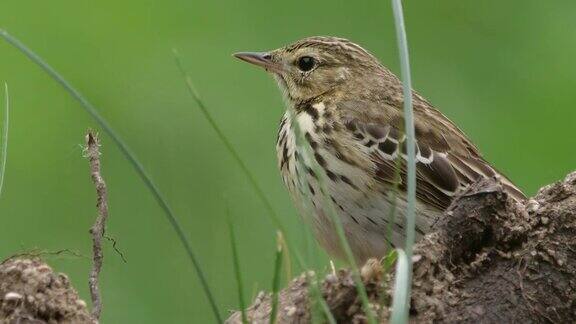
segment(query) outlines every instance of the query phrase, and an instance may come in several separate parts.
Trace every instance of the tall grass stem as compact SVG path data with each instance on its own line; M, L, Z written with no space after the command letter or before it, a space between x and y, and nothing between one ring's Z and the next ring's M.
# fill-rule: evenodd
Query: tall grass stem
M8 84L4 82L5 103L4 116L2 124L1 146L0 167L0 197L2 196L4 180L6 168L7 160L8 137L9 123L10 100L8 88Z
M406 263L406 275L401 275L397 272L397 276L394 299L394 304L398 306L392 310L392 315L393 323L407 323L410 303L412 268L412 260L413 246L415 238L415 214L416 192L415 138L414 121L412 102L412 96L411 75L409 61L409 55L405 25L401 0L391 0L393 9L397 40L401 69L401 77L403 84L404 112L407 152L407 191L406 232L405 255L398 254L398 262L402 262L403 258ZM400 300L396 302L396 299L404 299L404 301Z
M236 238L233 225L228 211L227 213L228 219L229 232L231 245L232 250L233 264L237 285L237 291L239 302L239 307L241 310L241 318L243 324L247 324L249 323L246 312L246 303L244 297L244 293L243 282L241 274L240 264Z
M277 244L277 248L275 256L275 262L272 289L272 303L270 316L269 321L270 324L276 323L276 319L278 306L279 291L280 287L281 273L283 254L283 246L282 242L284 241L282 237L282 234L279 230L278 235Z
M396 274L393 291L392 312L390 319L390 323L398 324L399 323L407 323L407 314L403 311L409 309L410 305L409 303L410 299L408 295L410 291L406 287L406 283L410 281L410 274L409 269L411 261L407 257L405 253L402 249L397 249Z

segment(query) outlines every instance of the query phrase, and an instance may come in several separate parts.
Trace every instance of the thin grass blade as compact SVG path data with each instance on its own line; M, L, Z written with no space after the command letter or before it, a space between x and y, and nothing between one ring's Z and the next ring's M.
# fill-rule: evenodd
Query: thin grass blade
M5 101L5 105L4 116L2 126L1 145L0 168L0 197L2 196L4 180L5 173L7 160L8 137L9 123L9 119L10 101L8 87L7 83L4 84Z
M278 296L280 285L283 254L283 246L282 242L285 240L282 237L282 233L278 230L277 248L275 258L274 274L273 278L272 293L272 299L271 314L269 319L269 323L272 324L276 323L277 312L278 304Z
M310 307L311 309L311 321L313 324L320 323L324 323L335 324L337 323L325 299L323 298L320 286L315 272L309 270L306 274L306 279L309 287L308 291L311 301Z
M384 272L385 273L386 273L391 270L395 263L398 258L398 253L396 249L395 250L391 250L384 258L382 261L382 265Z
M0 36L6 41L24 54L33 62L39 66L51 77L57 82L89 113L105 132L109 135L125 157L130 163L155 198L178 237L195 269L213 312L218 322L222 322L215 300L206 280L204 273L198 260L176 217L167 201L135 155L125 142L108 122L100 114L97 108L92 104L74 87L59 73L54 69L44 60L20 41L3 29L0 29Z
M398 257L398 253L396 249L389 252L384 258L381 263L382 267L383 274L387 274L392 269L395 264ZM384 307L389 305L389 299L387 291L387 286L384 281L383 284L380 288L381 295L380 298L380 305Z
M279 231L278 235L279 243L286 252L282 254L284 258L283 263L283 265L285 269L287 285L292 277L292 271L291 260L287 241L286 241L283 233Z
M306 279L309 287L308 292L311 299L313 308L312 310L313 314L312 318L312 322L315 323L315 319L317 319L316 312L317 308L313 306L319 306L320 310L323 314L327 322L331 324L336 324L336 321L326 301L323 297L321 292L321 288L318 281L315 277L310 275L310 271L307 271L308 267L302 256L297 249L294 249L293 252L298 266L306 271Z
M397 272L397 286L402 287L404 291L395 290L394 301L392 302L399 306L393 309L392 317L397 321L393 323L407 323L410 304L412 265L412 261L413 246L415 238L415 218L416 184L415 145L414 117L413 115L411 78L407 40L401 0L392 0L393 11L401 66L401 77L403 84L404 108L405 129L407 148L407 193L406 228L405 259L407 263L405 269L406 274Z
M185 81L188 91L206 119L221 141L244 173L253 189L266 208L269 216L276 227L285 233L284 227L281 222L272 204L265 194L263 190L257 182L255 177L239 154L218 125L212 116L196 90L190 77L184 68L179 53L176 49L173 49L173 54L177 65Z
M249 323L246 312L246 303L244 297L244 291L239 259L239 255L237 247L237 243L234 230L233 225L228 213L228 222L232 253L234 270L236 278L237 284L237 292L239 300L239 306L241 310L241 316L243 324L247 324Z

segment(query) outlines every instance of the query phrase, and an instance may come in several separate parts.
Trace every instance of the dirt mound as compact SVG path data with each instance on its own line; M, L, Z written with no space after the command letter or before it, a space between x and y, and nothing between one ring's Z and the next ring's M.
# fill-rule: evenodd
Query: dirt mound
M514 203L495 181L484 181L474 185L456 199L443 218L415 247L413 290L410 317L413 322L535 323L546 322L576 322L576 173L571 173L565 180L542 188L535 197L522 204ZM341 270L327 276L321 283L322 294L328 306L338 322L366 322L349 270ZM309 282L304 275L294 280L279 296L278 323L310 323ZM392 276L382 275L377 262L371 261L362 268L363 276L372 305L382 323L388 319L391 298ZM270 295L262 293L247 311L250 322L267 323L270 312ZM240 313L236 312L228 319L228 323L241 323Z
M79 298L77 292L71 285L66 275L59 273L54 273L48 265L37 258L28 259L24 258L15 258L6 260L0 264L0 323L32 323L36 324L47 323L93 323L90 316L85 302Z

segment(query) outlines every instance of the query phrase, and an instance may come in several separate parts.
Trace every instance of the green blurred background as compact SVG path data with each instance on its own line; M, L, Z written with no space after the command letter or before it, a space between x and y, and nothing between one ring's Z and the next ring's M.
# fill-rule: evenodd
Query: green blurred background
M0 26L21 39L80 89L99 109L135 151L170 202L200 258L223 315L238 307L226 219L228 208L236 228L247 299L258 289L270 289L276 232L246 180L187 93L170 50L178 47L185 65L212 114L256 176L282 218L292 239L303 247L303 229L276 171L274 146L277 123L283 110L282 98L268 75L229 56L235 51L271 49L303 37L313 35L337 35L354 40L374 53L395 72L399 71L390 1L234 1L130 0L116 1L56 0L50 1L0 0ZM485 155L529 194L575 169L576 73L576 2L572 0L542 1L407 1L405 9L415 88L454 121L477 143ZM85 257L61 256L47 258L56 270L68 273L82 296L88 300L87 279L91 243L88 230L95 216L95 195L81 147L86 129L99 127L64 90L14 48L0 40L0 82L8 82L12 99L9 152L4 194L0 199L0 258L35 248L50 251L72 249ZM103 323L201 323L214 321L196 276L172 230L153 198L107 135L103 137L103 169L109 187L110 219L107 233L116 238L127 259L124 264L108 244L101 286L104 300Z

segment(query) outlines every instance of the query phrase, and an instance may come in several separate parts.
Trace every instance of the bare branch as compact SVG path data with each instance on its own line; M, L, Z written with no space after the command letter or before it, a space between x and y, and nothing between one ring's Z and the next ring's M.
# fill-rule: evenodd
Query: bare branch
M102 240L105 236L105 227L108 216L107 191L105 182L101 175L100 162L100 153L99 149L100 145L97 135L91 131L87 131L86 140L85 156L89 159L91 178L96 188L98 216L90 230L92 236L93 246L93 264L89 278L89 286L91 295L91 299L93 304L92 315L95 321L99 321L102 309L102 304L99 286L99 276L102 266L103 261Z

